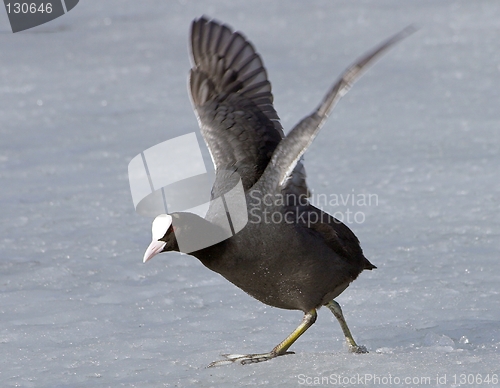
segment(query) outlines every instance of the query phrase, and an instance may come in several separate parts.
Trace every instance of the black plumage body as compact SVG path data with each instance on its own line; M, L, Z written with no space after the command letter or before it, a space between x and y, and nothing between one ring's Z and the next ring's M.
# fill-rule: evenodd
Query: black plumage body
M215 245L190 253L197 258L207 267L223 276L232 283L263 303L280 308L301 310L305 312L329 302L337 296L365 269L375 268L364 256L357 238L347 226L326 213L310 205L303 207L276 206L272 207L264 205L264 201L256 201L260 192L250 190L247 196L249 212L249 221L245 228L234 236Z

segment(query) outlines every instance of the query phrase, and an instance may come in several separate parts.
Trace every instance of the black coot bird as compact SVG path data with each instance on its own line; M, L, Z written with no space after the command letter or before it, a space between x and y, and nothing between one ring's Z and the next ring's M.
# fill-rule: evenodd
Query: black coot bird
M395 35L366 54L347 69L331 88L317 109L301 121L285 136L277 114L274 109L270 83L260 57L243 35L216 21L203 17L192 22L191 32L192 68L190 72L190 93L203 136L209 148L216 170L216 178L211 194L213 201L205 218L189 213L182 212L158 216L152 224L153 239L144 256L144 263L160 252L183 251L196 257L208 268L220 274L232 283L263 303L279 308L303 311L305 315L301 323L288 337L267 353L246 355L234 354L224 355L225 360L213 362L208 366L215 366L233 362L244 364L265 361L282 355L294 353L287 350L316 320L316 310L322 306L328 307L339 321L350 350L357 353L367 353L366 348L356 344L344 319L341 308L335 300L362 271L376 268L364 256L357 238L347 226L309 203L304 169L301 158L336 104L369 65L386 50L412 32L411 27ZM240 231L228 238L220 226L222 219L227 220L227 205L222 206L216 200L235 186L235 181L240 181L243 188L248 222ZM193 242L189 250L182 249L180 239Z

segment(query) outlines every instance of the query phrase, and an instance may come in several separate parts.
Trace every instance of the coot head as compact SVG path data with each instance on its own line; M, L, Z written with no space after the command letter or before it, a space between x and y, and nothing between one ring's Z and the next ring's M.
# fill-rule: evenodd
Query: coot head
M174 251L191 254L198 252L195 256L199 257L199 251L212 247L226 240L231 237L231 231L226 229L195 214L187 212L178 212L170 214L162 214L156 217L152 225L152 240L145 253L142 262L146 262L158 254L163 252Z
M144 263L160 253L169 251L178 250L178 248L172 223L172 216L167 214L161 214L154 219L152 226L152 241L145 252L143 260Z

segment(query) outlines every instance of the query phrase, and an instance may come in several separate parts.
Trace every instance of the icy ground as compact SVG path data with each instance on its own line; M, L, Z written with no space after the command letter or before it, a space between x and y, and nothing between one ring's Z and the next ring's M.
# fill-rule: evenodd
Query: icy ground
M500 3L492 1L296 1L216 2L88 0L55 21L25 32L12 34L4 11L0 10L0 321L0 387L234 387L240 385L296 386L317 383L338 386L381 386L400 385L429 386L494 386L492 374L500 375L500 108ZM143 265L141 259L150 238L150 220L134 213L127 175L127 163L143 149L198 128L186 91L188 27L192 19L204 14L217 18L244 32L263 56L273 87L276 107L286 129L314 108L337 75L361 53L413 22L421 29L379 61L342 101L305 157L309 184L318 195L376 195L370 205L322 206L331 212L361 212L349 224L361 240L366 255L379 270L363 273L339 299L356 339L371 351L365 355L347 354L338 323L327 309L320 310L317 323L291 348L298 353L256 365L204 368L223 353L266 352L290 333L302 319L302 313L263 306L188 255L164 254Z

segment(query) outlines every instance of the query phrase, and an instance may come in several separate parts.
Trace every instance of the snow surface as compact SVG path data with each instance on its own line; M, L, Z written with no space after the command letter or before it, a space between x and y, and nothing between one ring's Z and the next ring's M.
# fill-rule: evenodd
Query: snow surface
M500 214L500 49L500 3L489 1L294 1L200 2L170 1L82 1L65 16L28 31L12 35L5 12L0 11L0 203L1 207L0 254L0 387L232 387L240 385L299 386L317 382L332 386L389 386L389 376L407 386L425 385L417 379L431 377L431 386L459 386L463 373L471 386L500 386L477 381L500 374ZM247 353L268 351L291 332L302 319L302 312L274 309L256 301L189 256L168 253L142 264L142 256L150 240L150 220L134 213L127 175L128 162L143 149L198 128L185 87L189 63L187 44L190 21L203 14L220 19L245 33L263 56L273 87L276 108L286 129L314 108L338 74L360 54L413 22L420 30L381 59L341 102L305 157L309 185L317 194L376 196L370 206L325 204L328 212L362 212L349 223L360 239L366 255L379 269L363 273L339 299L356 340L371 351L367 355L348 354L339 326L330 312L323 308L315 325L291 348L297 353L255 365L204 368L223 353ZM351 380L357 376L386 378L377 382Z

